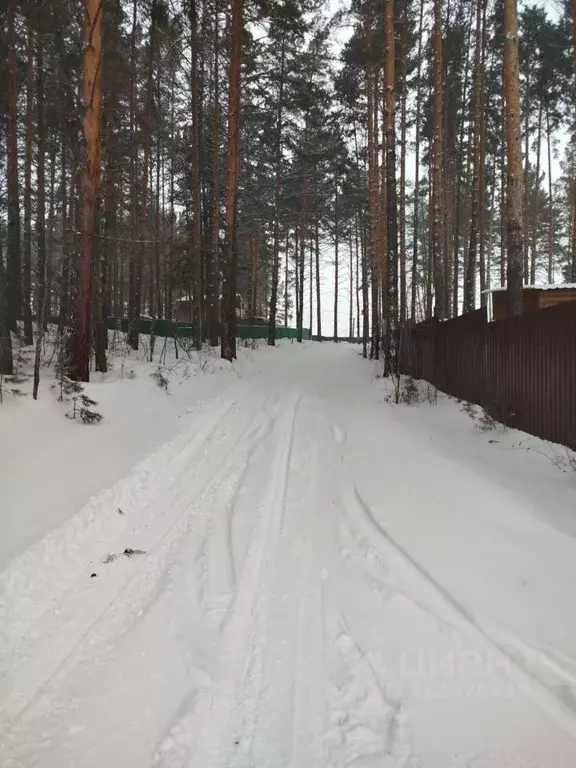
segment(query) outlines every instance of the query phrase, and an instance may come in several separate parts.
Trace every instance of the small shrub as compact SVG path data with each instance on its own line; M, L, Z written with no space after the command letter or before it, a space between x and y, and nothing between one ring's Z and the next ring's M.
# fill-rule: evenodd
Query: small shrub
M191 359L193 354L196 350L196 345L195 340L187 337L175 337L176 357L178 358L177 350L179 349L186 353L188 359Z
M476 429L481 432L488 432L496 430L501 427L506 428L491 416L492 415L483 408L479 417L476 421Z
M503 432L507 432L509 428L507 424L512 415L506 413L501 407L494 403L489 403L483 407L482 412L477 423L477 427L479 431L484 432L495 430Z
M13 396L21 397L25 397L26 393L21 390L17 388L11 388L6 391Z
M57 362L55 367L56 383L59 389L59 394L58 401L63 402L68 398L78 392L82 391L82 385L69 377L72 370L70 363L66 360L62 359Z
M159 366L151 375L155 380L158 386L166 392L168 392L169 381Z
M500 415L500 410L495 406L489 404L480 408L469 402L464 402L461 410L465 412L471 418L474 423L474 427L478 432L485 433L493 431L505 432L509 429L502 421Z
M86 425L93 425L99 423L104 418L101 414L91 409L98 404L85 393L83 384L70 378L71 368L70 364L64 360L59 360L56 365L56 382L55 386L59 388L58 402L72 402L72 408L65 414L68 419L77 420Z
M438 392L436 388L427 382L424 389L424 382L420 382L409 376L405 377L399 374L395 374L392 378L394 388L392 393L387 397L387 401L392 401L396 404L412 405L424 402L431 404L436 404L438 399Z
M567 447L552 443L544 443L543 448L540 449L532 445L526 445L525 441L521 441L513 448L521 448L534 453L540 454L546 458L558 469L563 472L576 472L576 453Z
M11 383L20 381L19 378L14 376L6 377L0 374L0 405L4 404L3 403L4 395L10 395L16 397L23 397L27 394L18 388L10 386L6 386L6 382Z
M24 338L19 332L16 337L16 341L17 349L15 358L14 377L18 379L22 382L26 380L27 376L22 373L22 368L31 365L33 360L33 351L31 347L26 347L25 344Z
M102 415L95 411L91 410L97 403L82 392L82 388L71 397L73 405L72 409L66 415L69 419L81 421L83 424L92 425L99 423L103 419Z

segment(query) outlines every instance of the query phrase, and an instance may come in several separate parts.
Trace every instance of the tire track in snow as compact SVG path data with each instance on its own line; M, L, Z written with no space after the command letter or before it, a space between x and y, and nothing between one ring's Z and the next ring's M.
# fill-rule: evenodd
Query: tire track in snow
M326 739L328 750L328 764L337 768L348 766L361 766L365 768L415 768L419 764L413 755L405 729L406 718L402 700L381 678L369 656L353 638L344 618L333 609L328 619L332 649L330 653L331 685L329 689L330 711L330 721Z
M197 752L191 763L192 768L224 768L237 758L242 735L246 736L245 747L249 745L249 734L253 731L255 708L263 681L261 664L264 638L262 624L272 581L275 556L282 527L286 501L287 483L293 447L296 417L300 396L291 403L281 425L277 455L257 534L245 557L245 566L239 581L232 606L223 626L219 676L211 693L211 704L204 723Z
M190 468L186 463L168 495L160 498L158 504L171 511L169 522L158 516L157 503L148 513L154 525L149 529L143 528L136 544L148 553L141 558L114 563L115 572L110 579L99 584L80 582L77 586L78 593L67 596L64 606L58 611L54 610L35 628L28 657L13 667L0 688L0 719L12 728L60 673L68 671L72 660L75 665L87 660L75 653L90 635L86 658L93 657L99 646L105 643L131 620L133 625L144 618L148 609L165 587L170 551L195 523L207 523L211 506L201 507L234 470L234 463L244 460L244 452L239 448L246 439L249 455L265 433L269 418L258 402L258 407L250 412L247 420L242 419L231 437L227 434L223 449L221 442L211 448L207 462L212 465L207 473L200 474L197 483L190 482ZM105 632L99 638L96 630L108 612L110 616ZM85 604L84 595L90 589L90 601ZM39 651L33 655L34 640Z
M347 474L341 453L339 459L342 468L338 474L338 489L351 524L360 530L363 536L377 548L388 562L396 561L396 568L402 568L409 574L414 585L412 589L397 590L418 607L432 616L442 625L454 628L481 648L489 648L494 659L500 661L500 668L506 670L517 690L530 698L547 717L576 741L576 717L574 711L562 695L558 696L554 688L549 688L520 664L514 654L487 632L477 618L447 590L397 542L385 528L378 523L371 509ZM430 596L427 600L426 593Z
M202 550L207 561L208 581L207 596L199 598L203 608L208 610L209 623L215 631L219 626L232 598L235 584L232 580L234 569L233 561L226 562L226 558L232 556L227 539L230 532L228 528L237 498L255 452L266 440L278 418L278 406L270 411L267 400L261 408L266 420L265 425L247 445L245 449L233 453L230 459L223 463L220 471L211 484L215 494L197 500L200 505L208 503L213 511L212 524L204 540L197 538L192 551L186 552L186 562L182 562L183 578L190 567L190 560L195 561L200 559ZM157 767L188 768L196 730L203 713L210 705L210 688L213 680L206 671L195 666L193 655L190 659L192 670L190 677L191 687L185 698L177 707L155 748L153 765ZM197 630L206 617L206 613L197 613L195 629ZM190 606L183 604L177 611L190 611ZM220 546L227 550L222 558Z
M564 702L569 709L576 713L576 662L570 657L555 648L543 648L528 642L509 629L495 622L477 617L476 622L489 637L508 656L527 674L534 678L544 687L552 691L555 696Z
M340 449L346 438L344 431L327 421L324 425L322 464L323 481L319 482L325 495L315 503L322 509L331 510L331 514L322 516L316 557L330 565L330 571L323 572L322 603L325 667L325 717L323 737L323 757L316 765L343 768L354 766L361 768L417 768L421 764L412 749L405 706L399 688L389 676L378 652L367 652L346 619L346 601L350 594L359 595L369 588L376 611L385 610L393 593L388 583L389 571L387 560L379 550L358 533L348 520L346 503L340 488L343 481ZM345 595L342 589L343 584L356 586L354 590Z
M239 768L255 765L289 765L294 761L300 741L296 741L298 725L302 721L309 723L311 712L310 690L315 670L306 667L305 653L314 633L313 617L304 609L309 606L310 578L313 574L311 556L314 506L313 502L318 455L316 436L307 427L315 422L315 414L310 418L299 408L283 520L270 588L264 609L259 615L253 633L254 638L250 678L252 682L248 690L249 704L244 713L244 726L238 730L239 739L238 752L230 764ZM309 768L311 760L302 763Z
M316 415L314 429L310 437L309 488L310 509L305 509L304 514L308 518L306 527L303 533L305 554L299 566L303 572L302 582L297 591L298 607L296 624L297 630L295 668L293 672L294 684L292 707L290 768L320 768L323 764L323 747L325 708L323 694L325 689L324 660L324 628L323 583L316 558L317 550L318 519L321 508L316 502L320 451L318 438L319 430L318 416Z
M242 487L255 452L270 432L277 419L278 409L270 415L265 402L262 409L267 421L265 427L252 442L242 459L238 462L234 456L231 463L227 462L222 467L222 480L217 482L214 500L212 502L213 513L207 542L208 598L208 609L216 616L229 609L233 598L236 579L234 558L232 544L232 518L238 495Z
M315 411L299 408L281 536L276 555L273 580L264 610L260 613L253 633L254 643L253 685L248 689L249 707L245 710L244 723L237 731L239 743L237 753L229 764L238 768L265 765L296 766L306 768L323 766L322 757L324 714L324 648L322 626L320 567L316 559L316 535L318 519L323 509L315 504L319 454L318 437L318 419Z
M2 656L9 653L41 618L46 611L52 610L82 572L90 560L97 561L104 553L102 541L121 536L132 521L132 515L118 515L119 508L129 511L143 509L168 490L176 478L203 449L222 421L238 402L243 389L239 386L235 393L215 409L202 429L190 439L190 431L185 427L177 437L163 445L136 465L126 477L92 499L76 514L8 564L0 576L0 620L7 629L1 638L0 652Z

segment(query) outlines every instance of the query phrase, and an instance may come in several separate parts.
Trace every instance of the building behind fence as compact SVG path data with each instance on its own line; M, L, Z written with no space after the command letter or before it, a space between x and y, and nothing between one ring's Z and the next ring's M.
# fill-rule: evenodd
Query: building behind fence
M486 310L482 309L444 322L432 321L403 327L400 340L399 361L401 373L426 380L445 393L483 406L491 416L509 425L576 450L576 301L493 322L487 322Z

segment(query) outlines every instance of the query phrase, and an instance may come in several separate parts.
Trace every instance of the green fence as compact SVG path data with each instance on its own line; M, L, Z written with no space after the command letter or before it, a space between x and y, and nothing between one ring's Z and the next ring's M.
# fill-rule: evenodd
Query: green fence
M148 335L152 335L171 338L175 337L186 338L193 338L195 334L195 328L189 323L178 323L162 319L140 318L131 322L125 318L120 318L108 317L105 321L107 328L111 330L119 330L126 334L130 329L137 330L138 334Z
M195 327L189 323L170 321L163 319L139 318L133 322L132 326L141 334L172 338L195 338ZM245 339L268 339L268 326L262 325L251 325L237 324L237 337ZM108 317L105 321L107 328L111 330L119 330L127 334L130 328L130 322L125 318ZM276 326L276 339L297 339L297 329L288 327ZM311 340L311 334L309 329L303 329L303 340ZM220 326L217 332L220 336Z
M237 335L240 338L255 339L268 339L268 326L260 326L238 325L237 330ZM296 328L276 326L276 339L297 339L298 332ZM311 340L311 334L309 329L303 329L302 333L304 340Z

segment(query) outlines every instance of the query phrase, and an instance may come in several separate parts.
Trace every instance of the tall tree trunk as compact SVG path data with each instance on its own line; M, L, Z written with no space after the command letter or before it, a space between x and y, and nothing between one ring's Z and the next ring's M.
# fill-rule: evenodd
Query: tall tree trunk
M163 207L161 199L163 195L163 183L161 186L161 178L163 166L163 154L162 139L159 132L156 142L156 153L155 170L156 174L155 183L155 196L154 249L155 281L155 294L156 316L161 319L164 313L163 308L162 285L161 277L162 263L165 262L165 255L163 249L161 226L161 211ZM158 109L160 112L161 96L161 60L159 57L156 90L156 100Z
M523 189L523 198L522 202L523 208L523 219L524 223L528 220L529 206L530 175L530 124L529 120L531 112L530 106L531 85L530 74L529 70L526 75L525 94L525 124L524 135L525 147L524 151L525 157L524 182ZM529 280L529 261L528 238L525 237L523 243L523 281L527 283Z
M370 332L369 321L369 302L368 279L368 234L366 230L365 219L361 224L362 228L361 243L361 262L362 284L362 300L363 328L362 332L363 346L363 357L368 358L368 345Z
M57 146L53 136L50 151L50 170L49 193L48 216L47 239L47 255L46 278L47 282L46 291L45 326L46 331L46 318L50 317L52 313L52 266L54 258L54 240L55 218L55 198L56 176L56 168Z
M282 125L285 70L285 35L283 35L281 44L279 86L278 91L278 99L276 119L276 147L274 193L273 253L272 280L269 316L268 345L275 345L276 330L277 301L280 264L280 224L279 220L280 214L282 157Z
M576 181L572 184L574 201L572 213L571 243L571 253L572 261L571 259L570 279L572 282L576 282Z
M165 305L165 315L167 320L172 320L173 316L174 303L173 298L173 257L175 246L175 225L176 221L175 206L175 164L174 153L171 151L169 177L169 237L170 243L168 257L168 262L166 266ZM174 85L175 73L173 69L171 72L171 84L170 89L171 111L170 146L173 147L175 140L175 92ZM216 341L213 345L217 345L218 337Z
M416 320L416 312L418 277L419 219L419 208L420 180L419 174L420 154L420 133L422 98L422 80L421 76L422 60L424 0L420 0L417 66L416 84L417 82L416 103L415 142L415 169L414 192L413 239L412 274L411 299L411 319Z
M214 26L214 102L212 160L213 164L212 173L212 231L210 283L209 334L211 347L217 346L219 337L218 314L220 279L219 239L220 233L220 90L219 67L219 51L220 45L219 24L220 1L216 0Z
M504 0L504 79L506 94L506 102L507 174L508 181L507 190L507 306L509 315L521 314L523 295L522 286L524 241L523 202L523 188L520 107L520 94L517 15L516 0Z
M88 381L92 335L93 262L94 239L96 220L96 213L100 179L100 122L101 88L102 12L102 0L85 0L83 73L82 82L82 128L84 153L82 175L82 207L80 253L80 268L76 302L76 323L72 362L75 376L82 381Z
M25 170L24 203L24 242L23 265L23 294L24 336L26 345L33 345L32 304L32 175L34 122L33 118L34 104L34 37L32 27L32 20L28 18L27 53L26 100L26 147Z
M500 156L500 287L506 287L507 264L506 253L507 227L506 223L507 209L507 192L506 159L507 152L506 143L506 120L502 120L502 136ZM502 114L505 114L506 105L505 93L506 87L503 79L502 90Z
M298 267L297 272L296 286L297 294L297 342L302 344L303 338L303 309L305 277L305 249L307 229L308 205L308 184L307 169L302 173L301 192L301 200L299 250L296 248L296 258Z
M192 172L191 176L192 184L192 253L195 275L196 313L195 343L197 350L201 348L203 337L202 321L203 317L203 296L204 292L202 256L201 199L200 154L200 87L198 65L199 44L198 27L197 0L190 0L189 14L191 33L191 97L192 119Z
M576 282L576 185L575 183L573 193L572 227L571 248L571 260L570 279L572 282ZM576 0L571 0L572 24L572 43L573 55L574 73L576 76Z
M108 369L106 356L107 340L107 331L104 319L105 315L104 307L108 278L108 261L106 243L98 235L96 222L93 243L93 281L94 285L93 298L94 305L93 312L93 331L94 367L97 372L106 373ZM98 193L95 208L95 222L100 221L101 198ZM153 349L153 341L150 348Z
M37 335L35 353L33 392L33 398L37 400L40 378L41 354L44 330L44 318L46 302L46 245L45 222L45 162L46 140L43 53L43 42L40 32L37 38L37 53L36 57L37 77L37 150L38 154L36 171L37 181L37 215L36 220L38 259L37 268L36 312L37 316Z
M530 219L531 238L530 261L530 282L533 286L536 282L537 243L538 225L538 200L540 188L540 164L541 146L542 128L543 106L541 99L538 111L537 137L536 148L536 163L534 185L531 192Z
M454 164L451 160L448 150L447 110L444 108L443 149L443 199L444 215L442 239L442 262L444 266L444 293L445 297L444 312L444 317L450 317L452 313L452 282L453 278L452 267L449 257L449 251L451 254L451 243L453 232L453 218L452 191L455 185L453 180Z
M299 284L299 245L301 232L300 231L300 221L295 228L294 239L294 281L295 303L295 313L296 323L298 326L298 320L300 311L299 304L300 297Z
M429 165L428 194L428 258L426 263L425 288L425 318L428 319L432 318L433 312L433 302L434 262L434 199L433 195L434 177L434 162L433 157L434 137L432 136L429 142L429 154L433 161Z
M315 226L315 267L316 289L316 303L317 325L317 333L319 341L322 341L321 305L320 265L320 230L318 217L316 217Z
M401 323L406 322L407 312L407 286L406 263L406 165L407 143L406 135L407 129L407 48L408 0L402 0L402 49L401 72L401 127L400 146L401 150L400 161L400 197L398 209L399 244L400 293L399 308L399 318Z
M360 263L357 267L361 273L361 285L357 274L357 290L362 290L362 350L363 358L367 358L368 351L369 329L368 271L368 258L366 220L370 221L370 210L368 206L367 220L364 215L363 207L361 207L355 217L355 235L360 251ZM357 183L360 185L366 177L367 165L361 170L358 142L357 124L355 119L353 125L354 151ZM358 308L358 326L360 323L360 312ZM359 306L359 298L357 294L357 301Z
M6 272L6 300L9 326L13 331L17 331L17 323L22 316L21 241L18 166L18 116L17 112L18 92L18 68L15 49L14 21L16 0L8 0L7 9L7 35L6 46L8 91L7 152L7 249Z
M469 181L469 172L471 149L472 142L468 142L466 149L465 119L461 118L460 123L457 156L452 155L452 165L456 172L455 187L453 257L453 275L452 298L454 314L458 314L459 306L460 249L461 231L461 213L464 206L463 197L463 188L467 186ZM466 51L464 55L464 79L460 102L460 109L463 116L465 111L468 97L469 79L469 56L473 10L471 5L470 12L470 19L466 41ZM464 258L463 263L463 281L465 284L467 263Z
M397 368L398 301L398 213L396 179L396 145L395 122L396 101L395 84L395 44L394 23L395 17L394 0L385 0L385 44L386 48L385 61L385 117L386 189L386 222L387 236L386 240L387 250L386 282L387 294L385 301L386 317L386 334L384 375L396 374Z
M227 170L226 195L226 252L225 279L223 289L223 308L221 354L222 358L232 361L236 356L236 294L237 272L237 252L236 235L238 180L239 124L241 91L241 66L243 26L243 0L232 0L232 21L230 35L229 102L228 111Z
M551 130L549 109L547 106L546 111L547 151L548 171L548 284L554 284L554 263L555 241L555 227L553 198L552 163L552 157L551 146L552 134Z
M314 240L311 236L309 243L310 252L309 253L309 325L310 335L312 335L313 319L313 308L314 286L313 280L314 274Z
M118 124L118 79L114 71L116 49L119 44L122 21L121 0L112 0L108 7L104 6L103 27L103 36L108 44L103 49L103 109L105 117L105 132L106 166L104 182L103 215L103 234L98 251L99 257L99 283L97 287L98 298L94 315L95 323L95 362L96 370L103 371L107 370L106 351L108 344L108 334L104 319L113 314L113 291L121 282L122 275L118 276L118 202L122 197L117 193L116 170L119 156L116 137ZM116 299L114 305L118 308Z
M480 183L481 143L482 95L482 59L483 39L482 20L484 0L477 0L476 7L476 35L474 61L475 76L474 99L474 118L472 126L473 165L470 225L468 255L466 266L464 287L463 312L470 312L475 309L476 299L477 251L479 229Z
M145 287L144 272L147 253L147 243L149 212L152 185L150 177L152 150L152 126L154 99L154 69L156 58L156 53L158 30L158 18L160 11L159 0L152 0L149 37L145 111L142 129L143 165L140 188L139 219L137 228L138 246L138 256L136 266L135 282L134 305L136 309L136 318L139 318L143 292ZM151 268L148 283L149 294L148 311L152 312L153 287ZM137 325L133 330L132 337L137 347Z
M138 10L138 0L133 0L132 13L129 101L130 172L130 193L131 197L130 216L131 225L130 230L131 241L130 246L129 281L128 310L128 342L133 349L137 350L139 346L138 322L140 315L140 306L141 284L139 276L139 270L138 257L140 249L137 242L139 230L138 223L138 150L136 142L136 96L137 52L136 44L137 36Z
M0 375L13 375L14 370L13 365L12 347L10 331L8 321L8 317L6 297L6 282L2 251L2 245L0 240Z
M380 340L379 305L379 263L380 259L379 246L379 236L380 224L378 192L377 114L378 110L377 104L374 65L372 61L372 43L373 39L372 24L372 9L370 0L366 22L366 43L368 51L368 63L366 68L368 121L367 129L368 181L371 269L371 336L370 359L379 359Z
M60 279L59 316L59 335L63 334L65 327L69 324L70 308L70 232L72 224L71 216L72 204L72 194L68 202L67 167L67 137L63 131L61 139L61 213L62 267ZM71 167L71 178L74 178L75 167Z
M286 231L285 257L284 266L284 275L285 279L284 286L284 326L288 328L289 318L289 252L290 232L288 227Z
M433 111L433 156L432 189L432 248L435 298L434 303L434 316L441 319L444 315L446 300L445 271L443 261L443 223L444 219L443 204L443 83L441 0L434 0L434 88Z
M339 218L338 195L338 181L336 178L335 185L334 222L334 309L333 330L334 342L338 342L338 327L339 295Z
M486 159L485 94L485 58L486 36L486 11L487 1L483 0L482 19L482 45L480 67L480 83L479 94L480 104L479 127L479 161L478 184L478 227L479 251L481 306L486 306L487 296L485 292L490 283L490 267L486 263L486 237L485 214L486 179L485 168Z
M387 129L386 106L387 90L385 70L385 66L382 66L382 100L379 99L379 69L377 69L375 81L375 103L374 126L376 160L375 164L376 172L377 207L378 223L377 227L378 237L378 263L377 270L378 292L378 318L380 326L380 343L383 355L385 354L387 339L388 296L388 227L387 208L388 204L387 171ZM379 130L378 125L378 108L381 104L381 151L378 145Z
M106 163L103 188L104 200L98 195L96 205L96 220L100 220L100 212L103 206L103 236L95 240L93 248L94 276L95 287L94 294L95 304L93 313L95 369L99 372L107 372L106 350L108 345L105 318L111 315L112 309L111 290L117 252L117 204L116 185L114 180L117 158L115 143L115 122L118 109L117 82L113 68L111 55L118 44L118 31L121 24L121 10L119 0L114 0L107 9L103 8L103 37L107 38L108 46L103 49L103 108L105 124L105 132L104 136ZM110 67L107 60L110 55Z
M101 259L102 263L101 276L102 318L112 315L111 286L110 276L117 259L117 204L116 185L114 181L114 169L117 158L114 145L115 140L114 129L115 112L117 105L115 94L109 93L106 105L106 166L104 184L104 241L101 250ZM100 322L96 332L102 336L101 344L106 348L107 333L104 324Z
M259 255L258 238L252 231L249 236L249 248L251 264L250 295L250 305L249 318L251 323L254 323L256 316L256 310L259 275Z
M358 222L359 214L354 215L354 237L355 259L355 286L356 308L356 323L355 332L356 340L359 341L360 337L360 257L360 247L358 229Z
M492 262L495 214L496 184L496 177L498 160L495 154L493 161L492 174L492 181L490 193L490 201L486 240L481 240L481 253L480 251L481 265L485 258L485 277L486 281L484 290L481 297L481 307L487 307L489 297L487 292L492 286Z
M354 253L353 230L351 226L349 229L349 330L348 339L351 344L354 336L354 304L353 300L354 278Z

